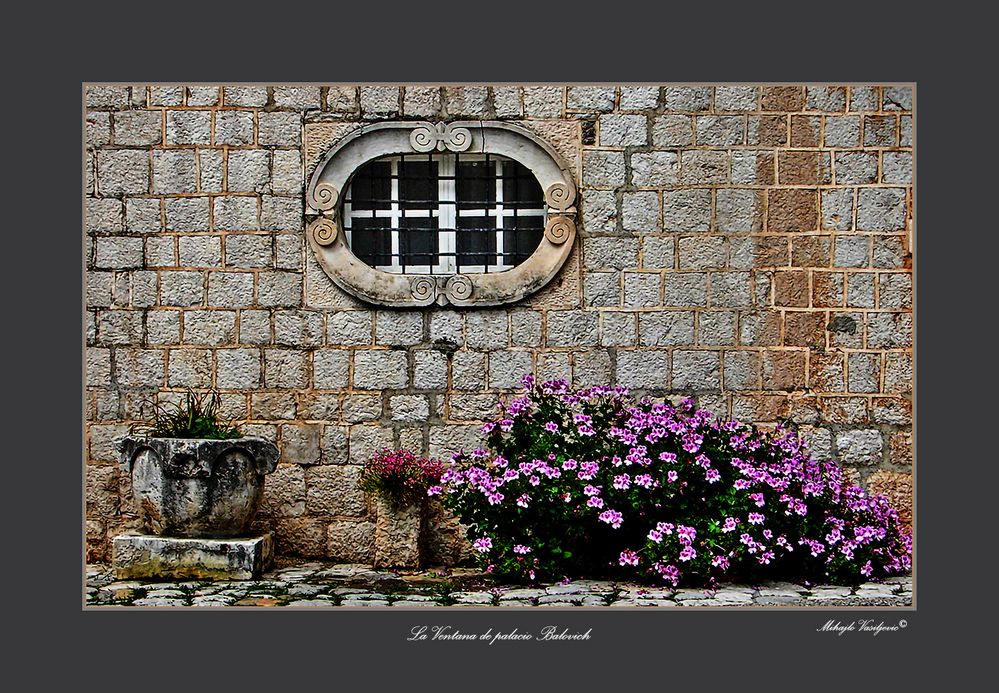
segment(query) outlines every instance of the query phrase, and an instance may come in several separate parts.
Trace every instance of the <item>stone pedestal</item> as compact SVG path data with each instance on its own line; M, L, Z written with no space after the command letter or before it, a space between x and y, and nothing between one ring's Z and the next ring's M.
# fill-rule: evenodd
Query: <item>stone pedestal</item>
M273 558L274 536L271 531L261 536L229 539L179 538L134 534L118 535L113 540L113 568L116 579L216 579L243 580L258 579L263 571L268 568Z
M422 549L422 527L425 513L422 503L401 508L393 506L380 498L376 502L375 545L375 567L415 568L421 567Z

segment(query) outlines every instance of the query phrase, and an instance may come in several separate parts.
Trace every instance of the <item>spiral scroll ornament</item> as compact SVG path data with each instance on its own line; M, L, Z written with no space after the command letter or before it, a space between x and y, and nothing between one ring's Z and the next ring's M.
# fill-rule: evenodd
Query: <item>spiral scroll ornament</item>
M412 280L410 287L413 298L420 302L427 301L431 301L435 298L437 291L437 286L436 281L433 277L425 276L418 276Z
M466 275L454 275L448 279L445 285L445 294L449 300L453 302L464 301L471 297L473 290L473 286L471 281Z
M547 188L545 192L545 200L549 207L554 210L563 213L567 212L573 209L573 205L576 197L576 189L571 179L565 182L558 182L554 183Z
M442 129L441 140L447 149L454 152L459 152L467 150L471 143L471 131L467 128L457 127L453 124L449 124Z
M571 218L564 216L556 216L550 218L547 222L544 231L545 238L554 244L558 245L566 242L575 231L575 226L574 222Z
M309 228L316 243L322 246L329 246L336 240L338 233L338 228L335 222L326 218L319 218L312 223Z
M310 203L315 209L322 211L327 211L333 209L336 205L339 196L338 189L327 183L320 183L315 186Z
M415 151L424 153L436 150L443 151L447 149L454 152L460 152L469 149L472 138L469 128L457 127L453 124L436 123L420 123L414 127L410 135L410 143Z

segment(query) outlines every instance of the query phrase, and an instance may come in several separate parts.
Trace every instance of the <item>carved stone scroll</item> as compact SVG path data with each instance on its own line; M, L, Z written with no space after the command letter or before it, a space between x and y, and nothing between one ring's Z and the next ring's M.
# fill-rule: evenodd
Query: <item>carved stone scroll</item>
M315 187L310 200L311 207L321 211L328 211L335 207L339 197L339 191L333 186L326 183L318 183Z
M309 229L316 243L322 246L329 246L335 241L338 234L338 227L336 223L328 218L320 217L310 224Z
M544 231L545 238L554 244L558 245L564 243L571 237L575 230L575 226L574 222L570 217L564 216L556 216L550 218L547 222Z
M445 149L455 152L460 152L468 149L472 140L471 132L468 128L457 127L453 124L438 123L434 124L428 122L416 125L410 135L410 144L416 152L430 152L434 150L444 151Z

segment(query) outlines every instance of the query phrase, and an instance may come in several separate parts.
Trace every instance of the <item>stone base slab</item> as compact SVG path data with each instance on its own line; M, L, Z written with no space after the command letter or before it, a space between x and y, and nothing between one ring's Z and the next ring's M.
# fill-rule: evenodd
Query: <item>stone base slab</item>
M135 534L125 534L114 537L112 544L114 576L118 579L212 579L247 580L258 579L272 562L274 549L274 533L269 532L261 536L231 539L177 538Z

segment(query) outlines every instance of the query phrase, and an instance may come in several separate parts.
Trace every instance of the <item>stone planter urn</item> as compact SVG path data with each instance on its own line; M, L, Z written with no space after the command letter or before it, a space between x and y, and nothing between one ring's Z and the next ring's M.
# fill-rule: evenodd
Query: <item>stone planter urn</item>
M116 441L122 467L131 477L134 508L139 517L144 532L161 537L194 538L225 538L245 536L255 515L262 494L265 475L275 470L280 453L274 444L262 438L248 437L222 440L210 439L155 438L126 436Z
M423 527L426 516L426 503L422 502L406 505L395 505L378 496L375 501L375 567L420 568L424 552L424 536Z

